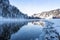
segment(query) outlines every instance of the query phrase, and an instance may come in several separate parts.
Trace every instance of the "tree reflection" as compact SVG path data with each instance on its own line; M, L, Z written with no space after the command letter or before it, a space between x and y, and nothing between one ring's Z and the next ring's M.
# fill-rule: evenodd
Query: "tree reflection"
M22 26L27 25L28 22L22 22L18 23L4 23L1 25L0 26L0 40L9 40L11 36L11 34L16 33Z

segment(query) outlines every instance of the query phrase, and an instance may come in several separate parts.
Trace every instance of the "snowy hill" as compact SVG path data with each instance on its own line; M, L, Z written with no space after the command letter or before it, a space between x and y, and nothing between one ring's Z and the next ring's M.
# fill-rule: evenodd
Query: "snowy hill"
M10 0L0 0L0 16L8 18L25 18L29 17L25 14L24 14L20 11L14 6L11 5L9 1Z
M60 9L54 9L56 10L47 11L40 13L38 13L31 16L41 18L47 19L58 18L60 18Z

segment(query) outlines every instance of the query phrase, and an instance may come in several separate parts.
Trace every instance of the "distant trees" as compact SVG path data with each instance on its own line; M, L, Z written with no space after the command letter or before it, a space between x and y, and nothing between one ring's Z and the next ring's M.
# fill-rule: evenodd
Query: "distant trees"
M34 16L30 17L29 15L28 19L41 19L38 17L32 17Z

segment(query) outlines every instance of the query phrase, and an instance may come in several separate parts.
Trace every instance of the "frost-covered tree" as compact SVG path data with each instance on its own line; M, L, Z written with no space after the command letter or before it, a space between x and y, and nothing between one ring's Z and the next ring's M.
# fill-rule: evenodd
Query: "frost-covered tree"
M24 14L20 11L19 10L17 7L11 5L9 1L10 0L0 0L0 16L7 18L25 18L29 17L25 14Z

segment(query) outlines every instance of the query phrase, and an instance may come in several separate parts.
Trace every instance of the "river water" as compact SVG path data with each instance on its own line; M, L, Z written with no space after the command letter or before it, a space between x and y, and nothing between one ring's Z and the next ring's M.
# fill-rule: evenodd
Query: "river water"
M22 22L24 21L18 22L0 22L0 40L55 40L59 40L60 36L60 19L49 19L51 20L47 20L33 21L26 21ZM48 36L48 34L49 34L49 35ZM52 36L52 34L53 34L53 35ZM46 37L46 35L47 35L47 36ZM51 36L51 37L50 38L50 36ZM52 37L53 36L55 37ZM55 39L53 39L53 38L54 38Z

